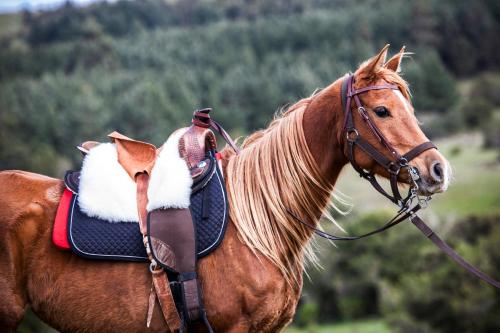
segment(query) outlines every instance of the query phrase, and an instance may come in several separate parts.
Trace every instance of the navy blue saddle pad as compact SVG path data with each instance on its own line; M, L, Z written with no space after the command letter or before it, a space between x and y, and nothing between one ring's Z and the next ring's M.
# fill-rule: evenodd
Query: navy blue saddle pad
M65 185L74 193L68 216L68 238L72 251L80 256L92 259L131 261L148 261L138 223L124 222L111 222L88 216L80 210L78 203L78 186L79 172L68 171L65 177ZM197 257L200 258L207 255L217 248L224 236L228 218L228 207L224 181L215 158L211 153L211 161L214 170L202 180L203 184L193 184L190 209L195 224Z

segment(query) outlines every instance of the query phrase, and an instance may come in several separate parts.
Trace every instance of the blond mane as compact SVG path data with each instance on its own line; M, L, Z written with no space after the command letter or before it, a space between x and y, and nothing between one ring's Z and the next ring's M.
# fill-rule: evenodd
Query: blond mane
M341 213L345 213L337 207L331 197L333 193L333 184L329 184L322 176L312 155L308 148L303 129L303 116L313 97L299 101L271 122L268 128L250 135L243 143L241 153L230 157L227 167L227 185L230 207L229 214L239 233L240 238L258 257L262 255L275 264L289 283L297 282L298 274L297 267L302 271L304 259L308 262L317 263L317 259L310 242L312 231L293 219L287 211L288 209L312 225L316 225L321 215L336 224L329 212L331 207ZM407 82L394 71L380 67L374 77L397 85L407 100L411 97ZM339 193L333 198L342 204L346 204ZM362 63L360 69L367 65Z
M330 218L326 209L328 205L334 205L330 198L333 188L321 175L314 159L308 148L303 129L303 115L312 98L307 98L298 102L273 121L267 129L254 133L243 142L241 154L230 157L227 168L227 183L230 206L230 216L238 231L240 239L253 250L257 256L263 255L279 268L288 283L297 282L298 274L297 267L302 270L304 257L310 262L317 263L317 258L310 245L311 230L297 222L287 212L287 208L311 224L316 225L322 211Z

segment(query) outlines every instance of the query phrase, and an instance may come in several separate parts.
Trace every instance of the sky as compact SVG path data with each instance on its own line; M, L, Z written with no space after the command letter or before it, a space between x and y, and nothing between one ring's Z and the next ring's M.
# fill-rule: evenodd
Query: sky
M35 10L42 9L48 9L55 8L60 6L66 2L66 0L0 0L0 12L14 12L19 11L25 9ZM102 0L69 0L73 3L77 5L83 5L98 1Z

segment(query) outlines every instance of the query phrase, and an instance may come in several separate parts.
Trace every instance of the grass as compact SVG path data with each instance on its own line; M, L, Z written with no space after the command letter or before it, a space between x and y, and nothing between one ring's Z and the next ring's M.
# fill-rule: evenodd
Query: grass
M373 319L367 320L341 323L332 325L318 326L312 326L304 329L300 329L296 327L291 327L285 330L285 333L391 333L391 331L384 321L380 319Z
M435 216L447 220L466 215L487 215L500 213L500 164L497 151L483 149L481 135L477 133L468 133L450 137L436 142L440 150L449 161L453 170L453 180L447 192L435 196L432 200L429 208L425 210L423 215L429 218ZM369 183L360 179L349 166L341 176L337 188L342 192L351 197L350 201L355 205L353 211L357 214L361 214L381 210L387 210L394 211L395 207L372 188Z

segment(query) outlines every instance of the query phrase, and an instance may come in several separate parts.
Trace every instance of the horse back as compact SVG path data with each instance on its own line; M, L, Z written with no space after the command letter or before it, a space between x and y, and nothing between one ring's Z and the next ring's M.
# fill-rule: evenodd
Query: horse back
M6 170L0 172L0 218L3 222L14 213L20 209L34 202L44 206L48 205L51 206L58 203L63 190L63 181L43 175L19 170ZM6 217L5 213L9 214Z
M0 171L0 248L5 249L9 242L15 239L26 241L33 238L40 231L50 229L48 222L52 220L64 188L63 181L35 173L16 170L8 170L6 171Z

